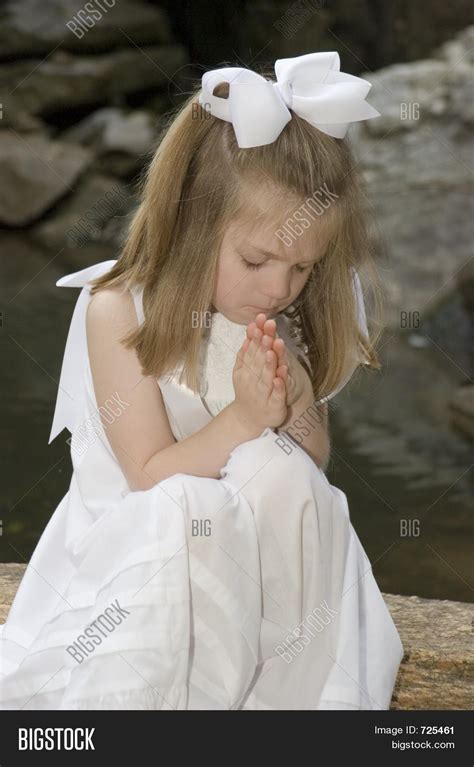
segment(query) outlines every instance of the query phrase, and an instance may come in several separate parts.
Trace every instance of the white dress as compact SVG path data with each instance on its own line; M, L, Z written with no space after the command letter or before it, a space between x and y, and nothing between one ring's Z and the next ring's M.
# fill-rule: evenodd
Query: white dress
M61 278L56 285L83 288L75 307L66 345L50 441L66 427L71 433L72 476L70 487L52 515L33 553L0 636L0 709L206 709L221 710L388 709L404 647L372 573L371 565L350 522L347 500L300 447L283 445L271 428L234 449L218 480L177 473L145 491L132 492L109 444L98 413L87 352L85 314L89 297L88 281L108 271L115 262L110 260ZM205 395L201 396L180 383L177 374L158 379L174 436L180 441L204 426L233 399L232 367L246 330L217 312L201 357ZM143 321L141 291L132 291L139 321ZM278 332L291 344L282 315L277 317ZM364 323L363 299L359 305Z

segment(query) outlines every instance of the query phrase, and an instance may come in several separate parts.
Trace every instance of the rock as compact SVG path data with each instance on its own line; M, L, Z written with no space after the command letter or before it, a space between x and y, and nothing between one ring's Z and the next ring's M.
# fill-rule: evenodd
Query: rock
M474 26L466 26L466 27L438 48L435 52L437 57L446 61L451 68L457 67L464 62L474 64L474 49L472 44L474 40Z
M469 385L460 386L455 393L450 403L452 414L452 418L453 424L469 437L474 438L474 384Z
M2 99L4 125L10 125L30 114L35 116L46 117L72 109L113 103L137 92L162 88L172 81L174 73L187 61L187 54L184 48L178 45L141 47L132 47L113 51L103 56L77 56L59 49L45 60L27 59L4 64L0 71L0 91L8 94Z
M0 58L7 59L29 55L48 55L56 47L74 51L107 51L114 47L130 45L145 45L171 42L171 35L167 18L162 9L141 1L121 0L109 8L104 4L94 2L89 3L90 12L77 15L84 5L73 0L7 0L0 11Z
M135 199L126 186L113 177L94 174L83 178L78 188L53 211L50 216L31 230L32 237L38 241L46 248L58 251L62 248L78 248L90 242L113 241L119 243L119 233L124 229L126 222L126 214L134 207ZM116 229L113 234L107 227L112 218L116 221Z
M474 657L472 649L472 632L473 606L469 603L425 599L415 596L406 596L382 594L399 632L405 652L399 671L390 708L406 710L423 709L429 710L474 709ZM0 565L0 623L4 622L27 565L10 563Z
M372 83L369 100L381 113L381 117L364 123L363 130L373 136L382 136L389 130L417 130L425 121L429 123L443 117L452 123L455 117L466 126L472 124L473 108L472 78L474 59L472 52L474 40L474 25L461 32L455 40L449 41L432 53L432 57L408 63L389 66L374 73L365 72L361 75Z
M149 151L154 137L153 130L153 124L151 116L144 112L137 111L132 114L118 116L116 120L109 121L106 125L102 139L103 147L104 152L112 151L118 151L131 154L141 154Z
M370 103L381 113L380 117L366 123L365 129L369 135L382 136L390 130L413 130L419 128L419 122L445 114L450 100L450 89L452 85L453 75L447 63L432 58L409 63L390 66L375 73L365 73L361 75L372 83L369 99ZM461 86L466 76L465 72L457 72Z
M0 564L0 623L4 623L7 617L11 604L16 593L27 565L21 564L7 563L9 564Z
M405 653L399 672L391 704L391 709L424 709L429 710L474 709L474 654L472 648L472 626L474 611L472 604L445 600L431 600L418 597L383 594L401 637Z
M421 323L435 301L440 301L455 288L454 275L471 256L473 207L466 202L472 192L472 122L473 98L469 96L474 69L471 48L474 35L474 27L469 27L453 42L434 52L429 59L390 67L363 75L372 85L368 100L382 113L382 117L351 125L349 131L357 157L363 171L376 226L373 235L373 247L387 256L387 266L384 270L384 285L388 302L386 316L387 325L393 329L400 329L400 312L419 312ZM454 67L452 45L459 57Z
M458 274L458 287L463 299L466 310L474 324L474 259L471 259Z
M72 191L72 185L92 160L92 153L85 148L47 139L42 135L31 134L23 135L4 130L0 144L0 173L2 180L0 195L0 223L12 227L22 227L30 224L44 214L58 200Z
M62 134L62 138L94 147L99 155L109 151L121 151L131 154L135 154L148 151L154 138L153 119L149 113L136 110L128 114L122 109L111 107L106 107L96 111Z
M98 110L84 119L72 128L62 134L62 139L80 143L93 148L99 161L96 167L101 170L120 176L130 177L138 171L152 148L158 131L157 125L158 120L146 111L136 111L129 113L117 108L108 107Z
M108 123L112 121L120 119L124 114L123 110L115 107L103 107L95 111L62 133L62 139L88 146L92 146L96 151L101 149L102 136Z
M215 61L222 61L228 57L231 50L245 62L273 62L277 58L297 56L303 52L339 50L343 71L358 75L363 67L373 72L390 63L414 61L428 57L434 48L455 35L472 22L472 0L456 0L455 6L440 0L430 0L429 7L426 3L388 2L381 0L342 0L298 2L283 0L254 0L239 3L239 25L234 22L235 9L232 5L220 7L219 14L209 13L184 14L179 3L168 3L169 14L184 32L191 48L194 60L203 61L208 51L208 40L212 38Z

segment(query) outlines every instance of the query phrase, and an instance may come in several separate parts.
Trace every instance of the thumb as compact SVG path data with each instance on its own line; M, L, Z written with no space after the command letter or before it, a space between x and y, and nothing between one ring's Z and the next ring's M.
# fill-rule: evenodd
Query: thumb
M250 341L247 337L243 342L236 356L236 362L233 370L238 370L242 367L244 359L245 353L247 351Z

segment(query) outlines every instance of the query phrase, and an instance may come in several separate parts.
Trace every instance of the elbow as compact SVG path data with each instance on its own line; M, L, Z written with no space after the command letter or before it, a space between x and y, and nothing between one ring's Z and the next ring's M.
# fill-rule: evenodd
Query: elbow
M143 480L139 480L137 481L129 482L130 492L140 492L149 490L157 483L147 482Z
M127 481L131 492L138 492L150 490L152 488L162 480L159 478L155 479L147 468L148 464L147 464L142 468L137 468L137 470L133 472L133 475L127 477Z

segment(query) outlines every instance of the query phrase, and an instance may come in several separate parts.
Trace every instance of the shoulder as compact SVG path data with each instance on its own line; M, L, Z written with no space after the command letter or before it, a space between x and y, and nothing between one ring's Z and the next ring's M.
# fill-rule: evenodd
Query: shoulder
M86 319L87 327L88 332L100 331L106 328L111 328L120 326L121 330L125 327L135 328L138 323L132 294L129 290L122 287L111 287L102 289L93 294L88 303Z

